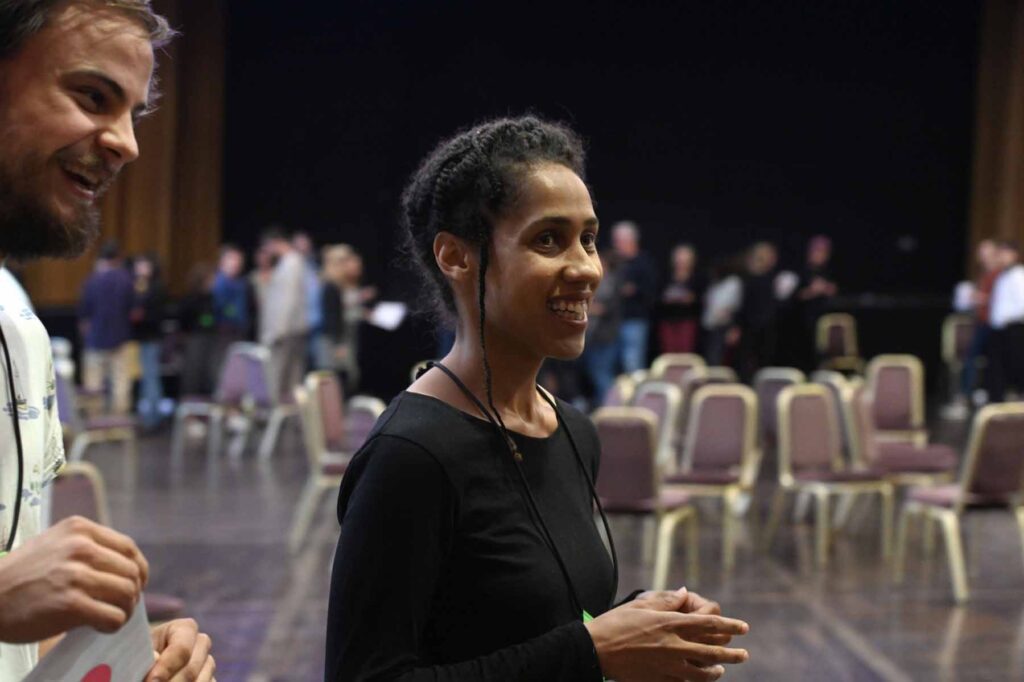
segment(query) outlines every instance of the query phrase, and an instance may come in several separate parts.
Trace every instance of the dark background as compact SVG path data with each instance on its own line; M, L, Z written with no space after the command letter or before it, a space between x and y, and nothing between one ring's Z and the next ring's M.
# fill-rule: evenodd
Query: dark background
M664 264L671 244L692 241L705 258L737 251L756 239L774 239L782 249L784 267L798 268L807 237L820 231L835 238L835 271L844 292L947 295L964 272L979 13L978 2L643 2L535 3L406 1L261 3L233 0L228 7L225 238L252 247L261 228L272 221L310 232L319 243L348 241L366 256L367 280L380 286L387 298L406 296L410 283L393 265L398 196L407 177L439 138L487 117L530 111L571 123L588 141L589 177L604 226L626 217L640 223L645 246ZM422 346L410 355L408 332L375 339L369 369L386 362L396 378L407 371L406 359L431 355Z

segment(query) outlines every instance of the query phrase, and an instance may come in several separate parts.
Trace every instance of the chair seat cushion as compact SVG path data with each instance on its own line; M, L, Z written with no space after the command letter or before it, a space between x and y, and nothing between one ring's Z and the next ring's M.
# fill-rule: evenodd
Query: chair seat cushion
M654 513L659 506L664 511L672 511L684 506L690 502L691 497L685 492L666 490L661 492L660 497L625 501L601 499L602 506L607 513L616 514L647 514Z
M842 471L820 470L812 470L795 473L794 476L797 481L804 482L841 483L872 482L881 480L880 472L867 470L850 470Z
M878 447L875 463L875 467L886 473L941 473L951 471L957 466L957 454L951 447L940 444L932 444L922 447L917 447L908 443L881 443Z
M127 415L105 415L90 418L85 421L85 430L90 431L105 430L110 429L133 428L137 425L134 417Z
M951 508L958 502L961 492L960 484L947 484L936 486L916 486L909 489L907 493L907 499L922 504L947 508ZM999 495L990 496L968 493L964 501L967 506L974 507L1000 507L1008 505L1011 500L1007 497Z
M347 469L348 462L339 462L335 461L333 462L326 462L321 464L321 470L323 474L333 476L340 475L344 475Z
M663 482L667 484L714 485L720 486L736 484L740 481L739 473L729 471L722 469L697 469L687 472L681 472L664 477Z

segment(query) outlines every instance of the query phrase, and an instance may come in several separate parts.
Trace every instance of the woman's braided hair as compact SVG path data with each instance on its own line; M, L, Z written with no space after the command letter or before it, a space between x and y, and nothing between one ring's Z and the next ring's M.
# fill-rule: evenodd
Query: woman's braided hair
M401 225L407 259L420 277L423 306L441 320L450 321L456 313L452 291L435 261L433 246L436 235L443 231L462 238L479 249L478 295L480 333L488 402L495 415L491 386L491 373L486 353L485 324L485 278L489 263L489 252L495 220L515 205L528 172L538 164L553 163L563 165L585 180L583 144L578 135L568 127L531 116L491 120L459 133L439 144L427 157L413 175L402 195Z

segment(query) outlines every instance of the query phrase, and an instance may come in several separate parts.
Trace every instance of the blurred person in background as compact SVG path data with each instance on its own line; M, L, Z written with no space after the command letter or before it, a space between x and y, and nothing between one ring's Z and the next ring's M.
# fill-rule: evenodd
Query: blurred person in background
M180 329L184 337L184 360L182 368L180 391L181 396L208 396L213 394L218 378L219 368L217 354L218 339L217 335L213 289L216 271L210 264L201 262L192 267L187 277L186 292L179 305L179 315Z
M775 274L778 258L776 247L768 242L758 242L747 251L742 289L742 301L736 318L739 328L738 371L742 379L749 383L758 369L773 364L776 348L778 308L775 286Z
M1024 391L1024 266L1020 262L1019 246L1015 241L998 242L996 259L1001 272L995 281L991 296L990 322L992 329L990 364L986 373L989 378L989 399L993 402L1003 402L1008 388L1016 389L1019 399Z
M296 231L292 236L292 245L304 260L306 268L305 274L306 288L306 299L308 334L308 344L307 353L308 367L317 367L317 340L322 323L322 303L321 299L322 285L320 270L317 261L314 242L308 233L301 231Z
M132 275L126 268L120 256L116 242L107 242L101 248L93 271L84 283L78 309L80 332L84 341L83 364L83 384L88 391L110 391L107 406L108 410L118 414L128 414L131 409L131 392L133 376L132 355L127 344L132 336L131 317L135 294Z
M711 282L704 295L702 321L704 332L705 359L708 365L715 366L728 364L730 360L730 349L736 345L739 335L736 325L736 314L742 303L742 283L735 257L721 257L713 264L711 270Z
M366 315L364 293L360 287L362 268L361 259L349 245L339 244L325 247L322 252L323 271L322 276L323 282L321 295L322 313L322 327L317 336L317 368L334 370L338 374L347 396L354 393L359 381L358 344L359 328Z
M612 227L612 244L619 262L619 290L622 316L619 337L619 353L623 371L628 373L647 368L647 352L651 317L657 296L654 264L649 255L640 250L640 235L638 226L633 221L621 221Z
M259 320L259 343L270 349L271 379L276 396L284 402L292 402L291 394L294 387L301 383L306 364L307 339L309 331L307 300L307 266L305 260L280 228L271 227L263 235L261 241L273 261L273 270L263 294L263 303Z
M702 303L703 287L697 273L697 255L693 245L682 244L675 247L672 252L670 266L670 278L662 292L659 304L659 318L658 329L661 353L697 353Z
M150 90L155 50L166 44L174 33L145 0L5 0L0 3L0 260L79 257L99 235L98 198L139 152L134 133L137 120L152 108L156 93ZM141 604L150 566L130 537L81 517L70 517L46 528L41 493L64 464L62 430L56 407L54 370L49 337L40 320L28 308L17 309L6 298L0 299L0 392L9 408L16 402L29 408L24 419L16 409L0 421L0 612L0 682L24 680L67 632L81 626L107 633L117 632ZM152 663L144 682L183 680L211 682L216 664L209 655L211 643L191 619L177 619L151 627ZM91 333L104 333L96 310L87 310ZM126 272L127 287L116 294L131 304L132 279Z
M250 297L249 284L243 276L245 264L245 254L234 244L226 244L221 247L220 256L212 290L214 302L214 317L217 328L226 345L247 338L250 330Z
M604 272L604 277L595 292L589 308L585 350L582 358L592 389L591 404L594 408L601 406L615 380L619 332L621 320L621 299L618 293L618 265L614 251L601 252L601 261Z
M992 329L990 324L991 296L996 280L1000 273L999 252L996 242L990 239L985 239L978 243L975 253L976 275L974 282L962 282L958 287L953 306L958 312L969 313L973 316L974 322L971 339L964 360L960 378L959 393L953 403L943 409L943 415L949 418L966 418L977 387L977 374L979 359L987 358Z
M258 341L267 289L274 270L274 257L269 250L262 244L255 249L253 256L254 267L247 277L249 283L250 299L250 312L252 319L250 327L251 331L250 337Z
M784 363L810 371L817 366L816 329L818 319L827 312L831 301L839 291L832 268L833 245L831 239L824 235L816 235L810 239L807 245L805 263L799 275L795 296L788 298L779 314L788 318L783 326L790 331L784 335L783 343L791 347L781 349Z
M132 265L134 280L134 298L131 313L133 338L139 343L139 357L141 368L141 381L138 404L138 412L142 429L154 430L161 421L160 407L164 396L161 375L161 362L163 331L162 326L165 311L166 293L162 280L159 262L154 254L145 254L133 258Z

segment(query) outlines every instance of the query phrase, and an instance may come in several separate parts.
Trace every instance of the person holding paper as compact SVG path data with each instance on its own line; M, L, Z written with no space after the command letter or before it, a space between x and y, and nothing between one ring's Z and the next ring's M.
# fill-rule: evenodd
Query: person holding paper
M8 0L0 3L0 258L77 257L99 234L96 201L122 167L139 156L133 126L151 109L154 50L174 35L164 19L153 13L148 0ZM106 632L117 631L137 608L149 573L146 560L132 539L79 517L67 519L48 529L43 529L41 491L63 464L64 454L54 392L54 376L48 334L29 309L12 301L0 300L0 571L0 682L19 682L64 632L79 625ZM215 664L208 635L200 634L194 621L183 618L152 629L152 643L157 655L146 682L179 679L212 681Z
M584 680L716 680L725 672L721 664L746 661L745 650L726 647L733 636L747 633L747 623L721 616L719 606L685 590L647 594L618 606L612 604L616 591L616 561L605 549L593 519L599 447L595 428L582 413L538 388L537 375L546 357L573 359L583 352L589 304L603 274L596 247L598 223L583 175L583 146L575 133L563 126L527 117L486 122L440 144L416 171L403 196L402 220L407 249L420 275L424 297L456 320L455 348L394 400L347 469L337 505L342 531L334 565L329 607L325 679L329 681Z

